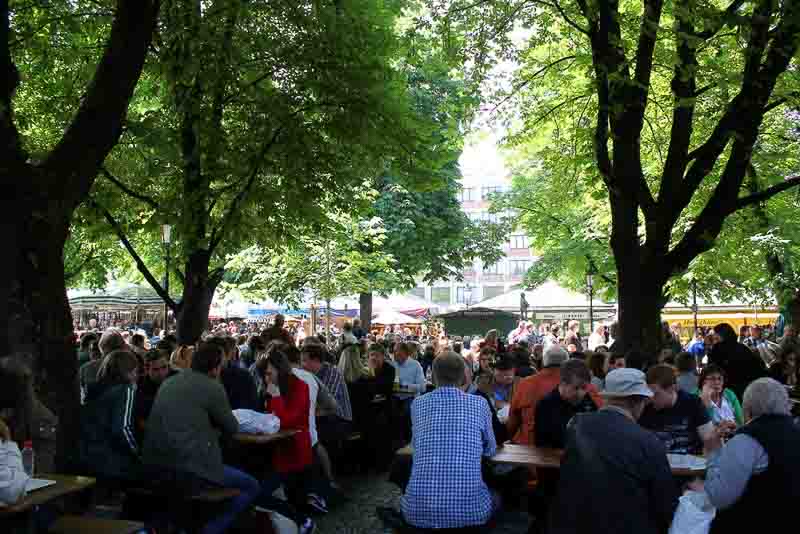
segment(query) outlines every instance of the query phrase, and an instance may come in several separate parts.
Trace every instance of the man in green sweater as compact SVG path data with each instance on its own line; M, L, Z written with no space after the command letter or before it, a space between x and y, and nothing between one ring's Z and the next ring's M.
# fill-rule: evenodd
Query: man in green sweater
M238 422L233 414L225 391L219 380L223 359L222 349L217 344L201 343L193 356L191 368L180 372L160 387L146 425L143 453L143 464L154 479L172 481L184 491L191 492L217 486L240 489L240 495L229 501L223 513L206 525L201 532L208 534L224 532L235 520L260 494L260 486L257 480L245 473L223 464L219 439L221 434L231 435L238 431Z

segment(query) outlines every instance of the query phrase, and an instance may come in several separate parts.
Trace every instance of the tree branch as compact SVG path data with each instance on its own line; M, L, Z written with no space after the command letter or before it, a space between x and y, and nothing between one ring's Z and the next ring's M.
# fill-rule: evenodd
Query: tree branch
M492 113L518 93L522 89L534 81L537 77L545 72L552 67L564 61L575 59L576 55L573 55L564 57L552 62L538 70L523 82L513 89L511 93L505 97L496 105L491 109L490 114Z
M541 2L545 5L552 5L559 13L564 20L571 26L581 33L588 36L589 34L589 30L581 26L576 22L571 19L565 12L562 8L558 0L553 0L552 4L545 2Z
M65 281L69 282L75 278L93 261L99 258L91 253L88 257L83 260L77 268L70 272L65 272L64 277Z
M12 162L16 165L24 165L27 158L22 149L18 131L13 119L13 96L20 82L19 72L13 60L9 43L11 33L10 28L10 16L8 0L0 0L0 71L3 75L0 79L0 161L9 166Z
M653 56L663 5L663 0L645 0L644 4L644 12L641 20L639 37L636 54L636 65L634 77L638 84L638 90L644 93L644 101L646 105L646 97L650 84L650 80L653 63Z
M800 92L793 92L788 95L777 99L771 103L764 107L764 112L765 114L774 109L786 103L795 98L800 98Z
M249 177L245 185L232 201L220 225L212 230L208 251L209 257L219 244L224 236L227 229L235 215L240 208L242 203L251 189L259 172L264 159L267 153L276 142L284 126L281 126L276 129L271 138L262 148L259 154Z
M90 198L88 203L101 213L117 235L120 241L135 261L138 269L151 286L156 292L165 302L172 311L177 312L177 305L154 277L125 234L121 226L107 209L103 207L94 199Z
M763 202L780 193L789 189L800 185L800 175L797 175L785 178L783 182L776 184L765 189L738 199L734 211L738 210L751 205Z
M126 194L133 198L143 202L155 210L159 210L159 204L154 200L148 196L137 193L129 188L107 170L105 166L100 167L101 173L110 181Z
M733 21L736 17L736 13L745 2L745 0L734 0L720 15L719 19L709 29L693 34L697 37L704 40L707 40L713 37L728 23Z
M659 191L659 205L663 207L665 218L665 224L661 225L660 239L667 247L672 227L683 208L674 202L679 193L684 174L689 161L688 155L693 129L693 121L695 109L697 59L695 46L690 40L694 30L690 2L686 0L677 0L676 5L677 30L676 35L678 60L675 64L671 84L673 99L672 122L667 158L663 169Z
M118 142L129 103L143 67L154 29L161 0L117 0L116 14L103 56L99 62L93 78L81 99L81 104L75 116L62 137L43 163L47 175L61 178L57 184L53 180L52 186L58 187L64 199L76 205L87 196L100 166L110 151Z

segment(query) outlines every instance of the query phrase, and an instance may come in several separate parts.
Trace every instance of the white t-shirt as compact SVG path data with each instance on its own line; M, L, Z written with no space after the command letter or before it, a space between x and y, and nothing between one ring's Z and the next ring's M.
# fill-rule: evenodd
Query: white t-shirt
M0 441L0 507L16 503L19 499L25 495L26 485L30 477L25 473L22 463L21 452L15 442L11 441L4 442Z
M599 346L605 344L605 340L604 336L595 332L590 335L588 342L588 349L593 351Z
M318 442L318 437L316 425L316 409L319 387L316 380L312 374L302 369L297 368L293 368L293 372L296 377L304 381L307 385L309 389L309 398L310 402L309 411L309 431L311 439L311 447L315 446Z
M712 408L715 416L714 418L716 423L718 420L735 422L735 415L732 407L727 398L723 395L721 398L721 402L719 406L711 400Z

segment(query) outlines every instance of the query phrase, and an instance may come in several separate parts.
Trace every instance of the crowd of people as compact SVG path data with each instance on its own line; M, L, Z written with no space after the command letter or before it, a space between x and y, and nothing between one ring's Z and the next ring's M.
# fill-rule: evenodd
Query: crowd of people
M538 329L524 321L504 340L491 331L482 339L452 339L435 355L432 364L438 389L411 404L413 463L399 466L396 480L404 490L399 515L383 510L386 516L418 528L480 532L508 494L510 482L518 489L534 486L529 503L533 532L668 532L682 491L700 491L718 511L712 533L735 528L736 520L753 526L757 510L780 491L779 501L787 503L800 496L800 459L797 452L787 452L779 442L798 443L800 429L791 415L790 391L795 393L797 336L790 327L771 350L775 357L766 361L756 342L762 329L754 328L742 342L729 324L721 324L704 333L702 352L691 342L684 346L666 324L662 352L650 354L639 351L621 352L615 344L616 324L598 328L584 340L573 322L562 335L560 325L546 325ZM486 463L506 439L516 444L565 450L560 470L514 468ZM708 470L704 481L673 477L667 455L705 455ZM791 506L761 524L779 525L791 517ZM483 403L468 394L477 393L485 399Z
M682 488L703 492L720 511L718 524L731 525L781 487L785 498L800 496L798 452L786 451L781 442L800 444L800 432L790 416L788 390L797 384L798 337L789 327L774 347L759 343L760 329L752 329L744 340L727 323L697 334L684 348L665 325L663 352L619 351L615 340L616 326L599 327L584 339L577 322L535 328L525 321L505 337L493 329L481 337L421 337L391 333L378 337L348 323L334 345L312 335L298 342L278 316L259 332L239 336L218 327L194 345L181 345L167 332L155 342L140 334L125 336L118 329L84 333L77 348L81 406L80 451L81 471L124 487L147 484L186 494L214 487L237 488L240 493L204 526L203 532L225 532L243 511L253 506L278 512L296 523L301 533L314 531L314 515L324 513L341 491L336 479L349 437L362 442L357 462L380 473L386 471L404 489L398 512L400 521L417 528L465 532L485 525L508 497L529 491L534 530L553 532L667 532ZM33 438L38 458L49 463L57 422L36 397L29 369L14 358L5 358L0 367L0 502L13 503L25 490L18 443ZM270 469L255 469L231 455L232 436L240 431L238 409L274 414L283 429L297 432L270 448ZM562 466L556 473L488 464L486 460L506 442L566 450ZM709 469L705 481L675 480L667 463L667 454L706 454ZM411 443L414 461L397 459L394 452ZM774 356L766 361L762 347Z

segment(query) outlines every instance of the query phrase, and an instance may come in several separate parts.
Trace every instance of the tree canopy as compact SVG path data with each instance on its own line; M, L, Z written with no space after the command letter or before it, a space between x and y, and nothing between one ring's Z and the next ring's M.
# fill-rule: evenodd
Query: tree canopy
M760 166L758 151L768 135L787 131L779 116L787 104L797 101L800 82L796 68L800 22L798 2L753 2L734 0L730 3L671 1L532 2L526 1L472 2L467 0L445 3L431 2L433 25L468 66L476 85L505 58L521 65L495 95L499 106L515 104L508 118L514 141L534 137L544 128L551 136L551 149L542 164L552 172L572 171L558 178L583 182L576 189L598 197L596 188L603 192L610 210L610 245L614 260L623 345L656 347L659 337L658 314L667 297L665 289L671 279L686 272L694 259L714 246L727 217L799 184L796 167L789 175L784 165L763 165L757 190L747 188L746 170ZM571 166L551 165L566 156L574 162Z

